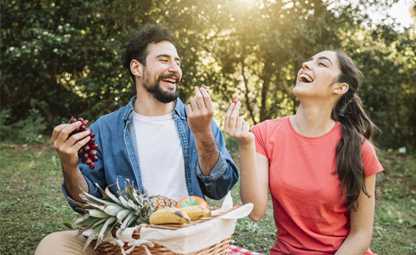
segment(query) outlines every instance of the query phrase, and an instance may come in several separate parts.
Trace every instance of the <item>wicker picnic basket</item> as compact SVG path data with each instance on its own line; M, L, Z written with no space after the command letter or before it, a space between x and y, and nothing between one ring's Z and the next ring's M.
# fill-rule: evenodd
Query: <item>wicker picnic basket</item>
M228 251L230 245L231 237L216 244L196 252L185 254L188 255L226 255ZM119 247L108 242L104 242L99 245L95 251L97 255L122 255L121 251ZM179 254L174 252L163 246L156 244L152 247L148 247L148 251L153 255L185 255L183 254ZM129 255L146 255L147 253L143 246L137 246ZM137 231L133 237L137 239L139 238ZM129 248L127 245L123 248L127 249Z
M128 255L146 255L150 253L152 255L226 255L231 241L231 235L229 237L219 242L208 247L202 249L198 251L190 253L176 253L170 250L162 245L155 243L151 246L146 246L146 248L143 246L136 246ZM95 250L97 255L122 255L120 247L116 245L106 241L97 246ZM134 230L132 237L134 239L140 239L140 235L138 230ZM126 242L123 248L126 251L130 248ZM91 244L95 247L95 241ZM177 226L173 228L181 228Z
M152 224L142 224L126 228L114 229L103 237L102 233L105 233L105 226L100 231L99 238L95 240L93 239L97 234L88 224L86 229L82 233L87 239L86 245L93 245L96 255L141 255L223 255L227 254L230 245L230 241L235 229L236 223L238 219L248 216L254 206L250 203L239 206L233 206L231 195L227 194L222 203L222 207L211 211L210 216L206 216L198 220L185 224L164 225ZM95 209L90 209L91 211L77 219L76 223L82 226L81 223L92 218L97 222L103 221L108 225L115 221L114 213L120 214L122 207L109 204L105 207L101 204L96 205L92 202L97 201L104 204L104 202L85 193L85 196L90 198L90 206L101 209L100 206L108 210L103 212ZM110 199L115 199L112 194L106 188L106 192ZM100 219L108 214L113 216ZM126 221L130 219L131 211ZM119 199L124 199L120 194Z
M226 255L230 246L231 238L234 232L236 222L238 218L245 217L252 209L252 204L245 204L247 205L235 207L225 213L183 226L178 225L174 226L160 226L148 225L143 227L134 228L130 234L131 240L140 241L140 234L144 234L144 240L148 234L147 230L155 231L166 230L176 232L175 230L180 231L187 231L191 228L195 231L190 235L186 234L181 241L187 240L185 242L195 244L195 241L199 240L200 236L204 237L203 245L198 245L196 249L191 250L187 249L188 252L182 252L174 251L166 247L172 244L164 243L166 246L157 241L152 241L146 245L130 246L131 242L125 241L118 245L111 241L103 241L95 250L97 255L119 255L123 254L138 255L222 255ZM131 252L124 253L120 250L129 251ZM144 232L140 232L144 229Z

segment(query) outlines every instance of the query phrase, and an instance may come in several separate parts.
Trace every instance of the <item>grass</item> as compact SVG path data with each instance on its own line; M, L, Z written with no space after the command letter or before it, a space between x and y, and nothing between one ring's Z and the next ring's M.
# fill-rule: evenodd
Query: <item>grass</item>
M64 223L74 220L75 214L67 205L60 190L61 180L61 175L59 162L55 154L47 146L41 145L26 146L0 143L0 249L2 255L33 254L37 244L47 233L65 229ZM382 153L383 163L386 170L379 180L377 190L377 204L376 219L372 249L379 254L396 254L405 255L416 254L416 245L415 241L416 231L416 156L402 156L390 153ZM267 253L275 238L275 230L271 208L266 217L258 223L254 223L247 219L239 221L234 238L236 243L249 249ZM233 191L234 198L238 202L238 186Z

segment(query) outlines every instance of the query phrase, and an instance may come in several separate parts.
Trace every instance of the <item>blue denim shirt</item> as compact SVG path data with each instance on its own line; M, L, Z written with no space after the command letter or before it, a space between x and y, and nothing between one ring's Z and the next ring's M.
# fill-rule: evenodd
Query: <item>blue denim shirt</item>
M96 138L96 142L99 151L95 169L91 169L86 165L80 162L79 167L88 185L89 192L95 196L101 196L96 184L103 188L109 186L113 192L117 192L117 185L112 185L118 183L122 190L125 185L126 178L130 180L138 190L143 191L143 186L138 156L136 152L137 147L133 124L133 116L135 97L125 106L116 111L101 117L94 123L90 127ZM198 161L198 155L194 136L189 127L184 104L180 99L177 99L174 111L172 113L181 142L185 166L185 175L187 188L189 195L207 196L213 199L222 199L238 180L238 173L237 168L225 146L224 140L221 132L213 120L211 127L219 152L219 158L212 170L209 176L204 176L201 171ZM69 197L64 185L63 184L63 191L66 198L73 209L78 211L78 203ZM159 175L154 178L161 178Z

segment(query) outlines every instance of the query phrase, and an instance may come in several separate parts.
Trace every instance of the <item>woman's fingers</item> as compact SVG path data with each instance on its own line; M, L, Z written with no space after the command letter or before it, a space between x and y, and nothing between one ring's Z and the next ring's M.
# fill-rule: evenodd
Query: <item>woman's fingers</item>
M243 121L242 133L243 132L249 132L250 130L249 131L249 127L247 123L248 122Z
M237 103L235 103L233 108L230 114L230 129L235 130L237 123L239 114L239 110L240 104L238 101Z
M225 115L224 124L224 128L228 131L230 131L231 127L230 123L231 121L231 114L234 108L234 103L232 103L227 110L226 114Z
M240 145L247 144L252 142L254 138L253 134L250 131L249 126L242 116L239 115L240 102L236 102L231 104L227 111L225 115L224 122L224 130L227 134L236 139L240 142Z
M237 133L241 133L243 128L243 123L244 121L242 117L240 116L238 116L236 123L236 127L235 129Z
M240 103L238 102L234 103L232 103L228 109L225 115L224 124L224 130L228 133L233 137L240 136L241 134L244 130L244 126L246 125L243 117L239 116L239 113Z

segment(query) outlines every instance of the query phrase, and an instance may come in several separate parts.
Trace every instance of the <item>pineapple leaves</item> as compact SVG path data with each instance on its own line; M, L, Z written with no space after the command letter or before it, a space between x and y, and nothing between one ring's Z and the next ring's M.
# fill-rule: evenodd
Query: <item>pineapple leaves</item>
M96 209L88 209L87 212L88 210L88 215L92 217L99 218L107 218L108 216L107 214L100 210Z
M95 247L95 248L101 243L108 232L112 230L111 226L116 220L116 218L115 217L111 217L106 220L101 228L97 238L97 243Z
M96 247L103 242L106 237L114 229L122 230L134 225L138 225L149 222L150 215L159 207L176 205L176 201L169 199L165 197L157 196L150 197L145 193L140 192L135 189L131 181L127 181L123 190L120 190L120 186L118 182L116 183L119 191L118 193L113 193L108 186L104 190L96 184L102 196L101 198L96 197L86 192L80 195L85 202L83 206L86 213L77 218L74 222L74 227L80 229L83 235L87 237L86 246L90 245L93 240L96 240Z

